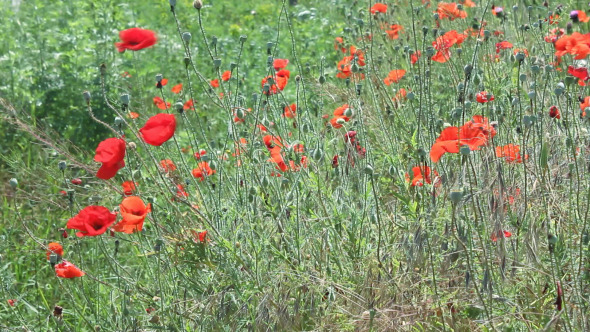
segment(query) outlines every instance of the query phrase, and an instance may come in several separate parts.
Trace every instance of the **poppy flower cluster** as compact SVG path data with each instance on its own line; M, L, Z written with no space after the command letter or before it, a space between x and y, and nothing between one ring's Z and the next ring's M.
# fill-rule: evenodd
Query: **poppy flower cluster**
M289 148L290 146L284 144L281 138L270 135L264 135L263 138L263 142L272 157L268 160L276 164L276 169L282 172L290 171L298 171L302 167L307 167L307 157L303 155L298 162L291 160L290 159L288 165L285 161L285 158L283 152L283 148ZM303 153L305 148L301 144L292 147L294 152L299 153ZM280 174L272 173L276 176L280 176Z
M590 33L586 34L582 34L578 32L575 32L570 35L565 35L555 41L554 45L556 50L555 55L559 58L567 54L573 55L575 60L585 59L590 53Z
M205 162L202 162L198 163L197 168L196 168L192 170L192 174L194 177L199 179L200 181L204 181L206 177L210 176L216 173L216 171L211 168L209 163L204 161Z
M438 162L445 153L459 153L460 148L462 145L466 145L472 150L479 150L480 147L486 145L489 139L493 138L496 134L496 130L488 121L488 119L480 115L475 115L472 120L469 121L459 128L457 127L448 127L443 130L431 148L430 153L431 160L434 162Z
M452 21L458 18L463 19L467 17L467 13L458 7L457 3L451 3L439 2L436 12L441 20L444 19L448 19Z
M57 277L64 278L73 278L80 277L85 275L85 273L73 264L65 260L62 261L62 259L64 252L62 245L60 243L52 242L47 245L46 259L51 262L51 255L56 255L58 259L54 262L52 262Z
M451 55L450 48L456 45L460 45L464 42L468 35L459 33L455 29L447 32L441 36L437 37L435 41L434 40L432 44L437 52L433 57L432 55L432 60L440 63L444 63L449 60Z
M345 79L351 77L362 79L364 78L364 74L360 74L353 72L352 66L355 65L359 67L362 67L366 65L363 51L359 50L354 46L350 46L349 53L351 55L343 57L343 59L339 61L337 67L338 71L337 76L338 78Z
M336 129L342 128L344 123L349 121L352 117L352 113L351 109L349 112L349 104L345 104L335 109L337 110L333 111L333 116L330 122L331 126ZM346 113L347 113L351 114L347 116Z

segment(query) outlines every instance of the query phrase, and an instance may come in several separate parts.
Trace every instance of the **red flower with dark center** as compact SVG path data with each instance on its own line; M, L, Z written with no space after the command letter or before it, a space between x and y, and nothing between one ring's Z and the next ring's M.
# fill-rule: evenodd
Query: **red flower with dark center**
M69 262L64 260L62 263L58 264L55 265L55 271L57 276L63 278L73 278L80 277L85 275L85 273L78 268L73 264Z
M132 196L124 199L119 206L123 219L112 228L118 232L123 232L129 234L142 230L144 220L149 212L151 212L151 203L146 206L142 199L136 196Z
M132 29L123 30L118 33L122 42L114 43L119 52L123 52L127 49L135 51L143 49L154 45L157 41L156 35L153 31L145 29L137 28L130 28Z
M58 257L58 261L60 260L64 253L63 248L60 243L52 242L48 244L48 249L46 253L47 260L50 260L50 255L52 254L56 254Z
M96 149L96 153L94 157L95 161L102 163L102 165L99 169L96 175L98 178L106 180L110 179L115 176L119 169L123 168L125 165L124 159L126 150L126 145L124 140L119 138L108 138L100 143Z
M110 226L116 221L116 214L110 212L106 207L100 206L88 206L83 209L75 216L68 221L66 227L69 229L76 229L80 231L75 234L79 237L90 236L97 236L103 234L107 229Z
M140 130L141 135L145 142L151 145L156 146L160 146L167 141L174 135L176 127L176 122L174 114L168 114L160 113L151 117Z

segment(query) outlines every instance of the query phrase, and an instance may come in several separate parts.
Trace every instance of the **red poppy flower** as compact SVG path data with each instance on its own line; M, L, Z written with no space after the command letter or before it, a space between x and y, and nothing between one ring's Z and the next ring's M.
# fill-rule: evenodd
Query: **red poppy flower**
M399 33L400 33L404 30L403 26L396 24L392 24L389 29L385 31L390 39L394 40L399 38Z
M270 76L263 78L261 82L261 88L271 79L273 80L273 84L271 84L268 92L263 92L266 94L277 94L279 89L281 92L287 86L288 80L290 76L290 72L285 69L281 69L283 70L278 71L274 77Z
M75 178L71 180L71 183L75 185L80 185L82 184L82 180L79 178Z
M507 49L511 49L513 46L513 44L507 41L504 41L496 43L496 53L500 53L501 50Z
M446 127L441 133L431 148L430 155L433 162L438 162L442 156L446 153L459 153L459 127Z
M168 114L160 113L151 117L140 130L141 135L145 142L151 145L156 146L160 146L167 141L174 135L176 127L176 120L174 114Z
M464 11L459 9L457 4L455 3L450 3L440 2L439 1L438 6L436 13L438 13L439 17L439 19L443 19L447 18L452 21L453 20L458 18L462 18L462 19L467 17L467 13Z
M176 170L177 168L173 161L169 159L165 159L160 161L160 165L162 169L166 172L172 172Z
M210 85L214 88L218 88L219 86L219 79L214 79L210 81Z
M60 260L64 253L63 248L60 243L52 242L48 244L48 249L46 253L47 260L50 260L50 255L54 253L55 254L58 256L58 260Z
M156 43L157 39L155 33L150 30L138 28L130 28L132 29L123 30L119 32L121 42L114 43L119 52L123 52L127 49L135 51L143 49L152 46Z
M569 74L583 81L587 81L589 79L588 70L588 69L584 67L576 68L575 67L570 65L569 67L568 65L568 74Z
M116 214L110 212L106 207L100 206L88 206L83 209L75 216L68 221L66 227L69 229L76 229L80 231L75 234L79 237L90 236L97 236L103 234L107 229L110 226L116 221Z
M180 93L182 90L183 85L182 84L178 84L173 87L172 86L171 92L175 93L176 94Z
M116 231L130 234L142 230L144 221L148 213L151 212L151 203L146 206L142 199L136 196L132 196L130 197L126 197L119 206L123 219L112 228Z
M55 271L57 276L61 278L73 278L80 277L85 275L85 273L78 268L73 264L69 262L64 260L62 263L58 264L55 265Z
M578 22L583 22L585 23L589 21L590 19L583 10L572 10L570 13L570 18L571 18L573 22L577 23Z
M559 58L566 54L575 55L574 59L579 60L586 58L590 52L590 34L582 34L578 32L575 32L571 35L567 35L563 36L555 41L554 45L556 50L555 55Z
M555 106L554 105L550 107L549 115L551 118L560 119L560 113L559 109Z
M202 159L200 158L207 154L206 150L202 149L200 149L200 150L194 153L194 157L198 160Z
M480 91L476 96L476 101L479 103L486 103L494 100L494 96L490 94L490 98L488 100L488 93L485 91Z
M461 145L467 145L472 150L477 150L482 146L487 144L488 140L496 135L496 131L494 127L488 123L488 119L480 115L474 115L473 119L464 124L461 128L453 127L448 127L443 130L431 148L430 155L433 162L438 162L444 153L458 153Z
M284 146L281 141L280 137L274 137L270 135L266 135L262 138L264 143L270 153L271 157L270 161L274 162L277 166L277 168L283 172L287 171L288 167L285 162L281 152Z
M204 180L206 176L210 176L216 173L216 170L211 169L209 163L207 162L200 162L195 169L192 170L192 173L195 178L199 178L201 182L202 181Z
M132 181L126 181L122 183L122 187L123 189L124 195L129 196L133 194L133 193L136 189L136 183L135 183Z
M185 102L183 106L183 110L194 110L194 103L192 99L191 99L186 102Z
M227 70L229 71L224 71L222 75L222 80L225 81L229 81L231 77L231 71Z
M441 36L437 37L435 41L433 41L432 46L438 51L432 58L432 60L440 63L444 63L450 59L451 53L450 48L455 45L461 45L463 41L467 38L467 35L458 33L455 29L447 32Z
M336 50L340 50L342 53L346 53L348 48L344 47L344 41L342 37L337 37L335 38L334 49Z
M583 101L580 105L580 108L582 112L581 115L582 118L585 117L586 113L586 109L590 107L590 97L585 97Z
M292 104L288 106L285 106L283 116L287 118L295 118L296 116L296 108L297 110L296 104Z
M129 112L128 115L129 118L132 119L136 119L140 116L139 113L133 112Z
M371 14L382 13L386 13L388 8L386 4L380 3L375 3L370 9Z
M190 195L184 190L184 186L180 185L182 184L177 184L177 191L176 196L180 198L183 197L187 197Z
M125 165L124 160L126 149L125 140L118 138L108 138L100 143L96 149L94 160L103 164L99 169L96 175L98 178L106 180L110 179L115 176L119 169L123 168Z
M288 65L289 61L288 59L274 59L273 64L275 71L278 71L285 68Z
M439 176L438 172L432 171L430 167L425 165L423 166L416 166L412 168L413 176L411 180L411 186L423 186L424 182L428 184L432 184L431 172L433 173L435 178L435 185L440 185ZM406 178L409 182L410 178L407 173Z
M420 51L415 51L415 52L411 54L411 64L413 65L418 61L421 56L422 55Z
M493 233L492 232L491 239L494 242L496 242L498 238L510 238L512 235L512 233L506 230L501 230L503 231L499 231L498 230L497 235Z
M159 82L155 82L157 83L155 84L157 88L161 88L166 85L167 85L168 81L168 79L164 78L162 78Z
M208 242L207 233L209 233L205 230L206 231L199 231L191 230L192 233L194 237L194 241L198 243L206 243L207 240Z
M506 162L511 163L522 163L522 160L520 152L519 154L520 149L519 145L509 144L502 147L498 146L497 148L496 146L496 157L500 158L504 158ZM525 155L525 160L528 159L528 155Z
M171 107L171 103L167 102L166 102L161 98L156 96L156 97L153 98L154 105L156 105L159 109L164 110L168 109Z
M384 83L387 85L389 85L392 83L399 83L399 82L404 76L406 72L405 70L401 69L396 69L398 70L393 70L389 72L388 77L384 79Z
M17 301L16 299L8 299L7 302L10 306L15 306L15 305Z

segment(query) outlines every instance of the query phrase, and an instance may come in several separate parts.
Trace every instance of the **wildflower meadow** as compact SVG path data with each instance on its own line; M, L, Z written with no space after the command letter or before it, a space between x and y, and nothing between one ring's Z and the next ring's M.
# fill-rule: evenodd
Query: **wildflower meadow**
M500 0L395 0L385 1L313 0L229 1L225 0L83 1L2 1L0 11L4 23L0 36L0 331L590 331L590 74L590 3L582 1Z

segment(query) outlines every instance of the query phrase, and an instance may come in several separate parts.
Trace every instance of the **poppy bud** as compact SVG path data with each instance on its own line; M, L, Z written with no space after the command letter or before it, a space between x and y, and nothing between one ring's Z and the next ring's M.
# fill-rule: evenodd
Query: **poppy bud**
M526 55L522 52L518 52L515 56L516 61L522 62L524 60L525 56Z
M428 32L429 28L425 26L423 26L422 29L423 34L426 35Z
M316 148L313 152L312 156L314 160L319 161L322 159L323 155L322 149Z
M527 95L528 95L529 99L535 99L536 95L536 92L534 91L529 91Z
M64 171L66 169L67 165L65 161L60 161L58 164L58 166L59 170Z
M468 145L463 145L462 147L461 145L460 151L461 155L465 156L469 156L471 152L471 150Z
M325 76L321 75L319 78L319 82L320 84L324 84L326 80Z
M567 34L571 34L573 31L573 26L571 22L568 22L566 26L566 30Z
M439 14L438 13L434 13L433 18L434 20L438 20L439 18Z
M198 10L200 10L203 6L203 4L201 0L195 0L193 3L193 7Z
M357 95L360 95L361 93L362 88L362 84L358 83L360 84L356 84L356 89Z
M184 32L182 35L182 39L187 43L189 43L192 37L191 33L189 32Z
M117 116L118 117L115 117L114 121L115 125L120 127L123 123L123 119Z
M136 148L136 144L134 142L130 142L129 141L128 146L130 149L134 149Z
M525 74L520 74L519 76L519 80L522 82L526 81L527 77L527 75Z
M247 40L247 36L245 35L241 35L240 38L240 42L243 43Z
M49 261L51 265L53 265L57 264L58 256L57 254L53 253L51 253L49 257Z
M86 102L89 103L90 101L91 95L89 91L84 91L83 94L83 96Z
M128 105L130 101L130 97L129 94L121 94L120 99L121 103L126 106Z
M415 94L412 92L408 92L406 96L407 99L409 100L413 100L415 98Z
M157 83L160 83L162 81L163 77L163 75L161 74L157 74L156 76L155 74L155 79Z
M571 86L574 82L575 80L573 76L566 76L564 81L565 81L566 86Z
M463 192L464 191L455 189L450 191L450 198L453 203L456 204L457 204L462 200L463 196Z
M182 113L184 109L183 110L184 104L181 102L176 102L174 105L174 106L179 113Z
M364 173L368 175L373 175L373 173L374 171L372 166L371 165L367 165L364 169Z
M15 178L11 178L9 181L10 186L14 189L15 188L18 186L18 180Z
M353 116L353 112L351 108L350 107L348 108L344 111L343 115L349 118Z
M548 242L551 244L555 244L559 241L558 240L557 236L553 235L554 234L549 234L548 237Z
M267 42L267 52L269 55L272 48L274 45L274 43L272 42Z

